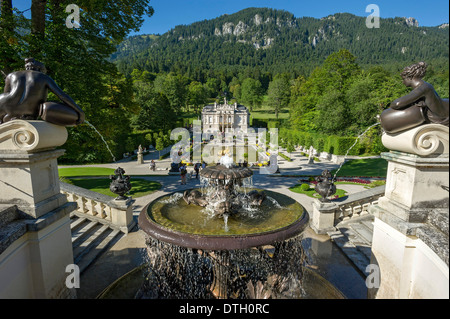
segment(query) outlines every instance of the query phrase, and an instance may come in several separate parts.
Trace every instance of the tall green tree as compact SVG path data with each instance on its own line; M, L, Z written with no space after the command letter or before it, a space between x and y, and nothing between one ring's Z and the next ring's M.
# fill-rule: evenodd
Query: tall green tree
M23 61L21 61L21 53L26 44L24 43L23 38L17 31L22 27L26 27L27 21L22 17L16 13L12 4L12 0L0 0L0 74L0 88L3 86L6 75L18 68L23 66Z
M281 109L289 105L290 93L290 88L289 83L286 78L282 77L278 77L273 80L269 85L268 92L268 96L267 103L275 113L277 119L278 119L278 115Z
M262 86L260 81L252 78L247 78L242 82L241 91L241 96L240 100L245 104L249 106L250 111L253 111L253 108L260 107L263 99L263 95Z
M108 60L118 44L132 31L138 31L143 22L143 16L154 14L148 0L111 1L101 0L94 1L82 0L75 2L80 10L79 28L67 28L66 23L69 14L64 9L74 1L66 0L33 0L31 4L31 23L27 26L30 32L22 32L19 39L7 47L17 54L10 56L19 58L23 69L23 59L32 56L46 65L48 75L83 108L86 114L86 120L96 127L116 154L122 154L123 150L121 141L130 131L130 123L128 114L136 111L132 98L132 92L124 76L118 73L116 66ZM111 158L97 133L86 124L68 129L69 135L68 142L63 146L67 151L60 161L79 162L110 161ZM15 43L22 41L21 52Z
M139 113L134 117L132 123L135 128L139 130L145 130L149 129L154 130L165 130L173 129L176 124L176 112L175 112L166 96L163 93L156 91L153 85L142 81L134 82L135 98L136 105L139 105L140 109Z
M170 74L163 74L156 77L155 82L155 89L166 96L171 106L177 114L181 114L182 108L186 107L188 99L188 91L187 87L189 82L188 78L180 74L168 73Z
M194 106L194 110L196 113L200 113L201 109L201 107L205 105L207 102L207 92L205 88L201 83L196 81L193 81L189 84L188 89L188 96L189 104Z

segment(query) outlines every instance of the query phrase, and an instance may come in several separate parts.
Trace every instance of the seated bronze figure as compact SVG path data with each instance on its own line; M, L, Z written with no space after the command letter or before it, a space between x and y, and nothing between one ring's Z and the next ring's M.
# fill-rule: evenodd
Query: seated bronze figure
M420 62L405 68L401 75L403 79L403 84L413 89L410 93L397 99L391 103L389 108L383 111L380 116L381 125L386 133L394 134L403 131L425 124L434 123L449 126L449 99L441 99L434 89L432 85L422 80L425 74L427 66L425 62Z
M11 73L6 77L5 84L4 93L0 95L0 124L16 119L31 120L41 119L54 124L64 126L73 126L83 123L85 119L85 115L81 108L65 93L59 87L49 76L45 74L46 70L43 64L28 57L25 61L25 71L19 71ZM63 102L53 102L47 101L48 91L52 92Z

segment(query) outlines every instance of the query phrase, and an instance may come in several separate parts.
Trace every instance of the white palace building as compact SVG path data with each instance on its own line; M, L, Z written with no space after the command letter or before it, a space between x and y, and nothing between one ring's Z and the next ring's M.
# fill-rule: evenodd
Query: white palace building
M228 104L226 98L223 104L217 104L217 103L206 105L202 111L202 133L205 134L217 132L225 133L228 132L245 133L246 135L249 125L249 120L250 114L248 110L245 106L236 103L232 104Z

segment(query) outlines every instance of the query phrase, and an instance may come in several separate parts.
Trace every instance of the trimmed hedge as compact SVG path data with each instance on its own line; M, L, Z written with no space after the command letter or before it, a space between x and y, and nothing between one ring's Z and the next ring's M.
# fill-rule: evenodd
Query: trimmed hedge
M250 126L254 127L255 128L266 128L268 129L273 128L277 128L279 129L288 122L284 119L273 120L275 119L259 119L251 118L250 122Z
M291 143L295 145L301 145L308 149L311 146L319 152L325 152L337 155L345 155L351 146L355 143L356 137L347 137L332 135L326 135L319 133L313 133L297 131L291 129L281 128L279 132L279 137L282 142L282 146ZM350 151L348 155L360 155L369 152L365 144L359 143L362 141L358 141Z

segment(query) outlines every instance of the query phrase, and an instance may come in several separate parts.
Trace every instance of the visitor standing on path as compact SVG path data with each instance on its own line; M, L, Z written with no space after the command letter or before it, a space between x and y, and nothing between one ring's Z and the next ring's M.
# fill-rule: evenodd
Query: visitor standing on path
M186 165L184 164L182 164L180 168L181 184L182 185L186 185L187 180L186 179L187 172Z
M196 173L196 179L200 178L199 177L200 164L201 163L197 162L194 167L194 169Z
M151 171L155 171L156 168L156 164L153 159L152 161L151 159L150 166Z

